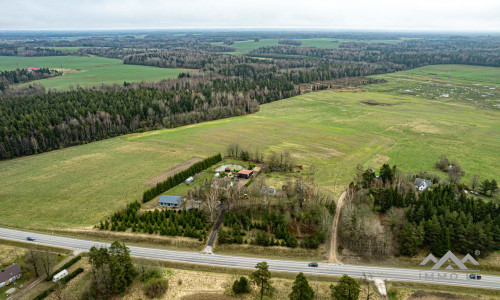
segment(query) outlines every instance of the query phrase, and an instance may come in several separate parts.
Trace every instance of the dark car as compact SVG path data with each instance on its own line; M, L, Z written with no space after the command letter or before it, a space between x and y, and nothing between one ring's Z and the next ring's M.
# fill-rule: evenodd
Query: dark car
M36 238L34 237L28 236L27 239L29 241L35 241Z
M318 267L318 263L310 263L309 262L308 267Z
M476 273L475 274L471 274L469 275L470 279L474 279L479 280L481 279L481 275Z

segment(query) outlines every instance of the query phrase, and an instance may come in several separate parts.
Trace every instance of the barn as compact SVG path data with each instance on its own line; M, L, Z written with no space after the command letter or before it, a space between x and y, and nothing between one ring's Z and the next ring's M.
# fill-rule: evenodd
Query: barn
M0 271L0 288L7 286L14 282L22 277L22 271L18 264L14 264Z

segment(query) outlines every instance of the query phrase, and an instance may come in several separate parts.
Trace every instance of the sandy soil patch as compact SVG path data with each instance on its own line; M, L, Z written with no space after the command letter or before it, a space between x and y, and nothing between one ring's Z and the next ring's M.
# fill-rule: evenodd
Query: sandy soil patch
M168 177L172 176L179 172L183 171L187 169L194 164L198 162L202 161L202 158L197 157L193 157L167 170L144 182L142 183L145 185L151 186L155 186L159 182L165 181Z

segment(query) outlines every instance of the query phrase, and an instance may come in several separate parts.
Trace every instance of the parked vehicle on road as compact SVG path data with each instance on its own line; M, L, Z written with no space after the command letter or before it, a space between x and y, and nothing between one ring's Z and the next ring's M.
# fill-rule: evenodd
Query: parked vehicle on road
M34 241L37 239L35 237L29 236L26 238L28 241Z
M476 273L472 274L470 274L469 277L471 279L479 280L481 279L481 275Z
M309 262L308 267L318 267L318 263L310 263Z

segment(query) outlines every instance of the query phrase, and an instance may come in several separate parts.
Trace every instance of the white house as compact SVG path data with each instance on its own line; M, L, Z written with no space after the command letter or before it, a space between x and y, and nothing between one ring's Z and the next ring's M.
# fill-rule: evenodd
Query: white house
M417 191L422 192L427 189L431 187L432 182L431 181L426 179L416 178L415 183L415 187L419 190Z

